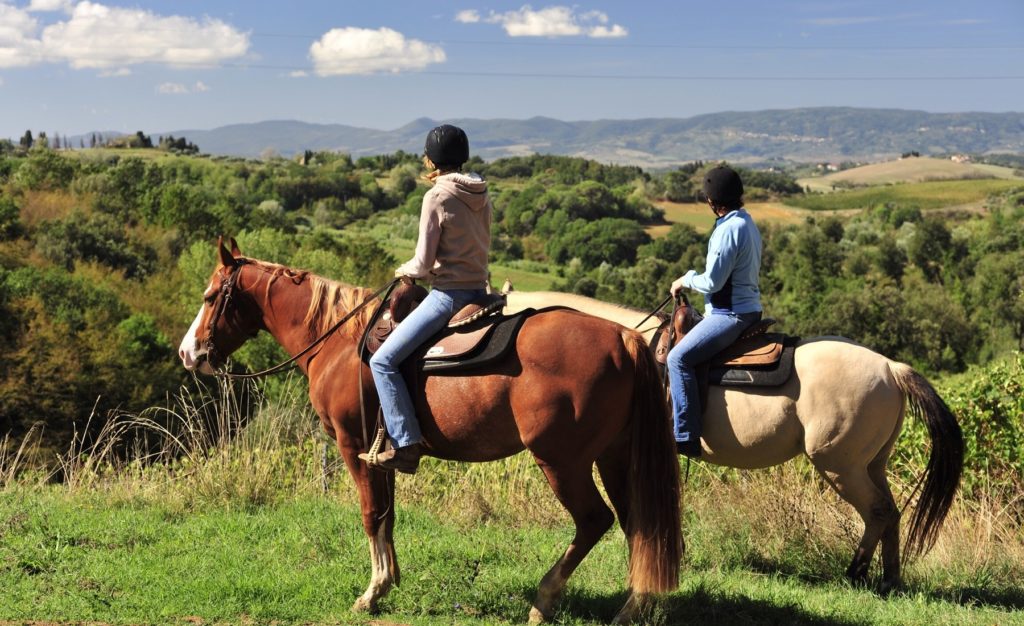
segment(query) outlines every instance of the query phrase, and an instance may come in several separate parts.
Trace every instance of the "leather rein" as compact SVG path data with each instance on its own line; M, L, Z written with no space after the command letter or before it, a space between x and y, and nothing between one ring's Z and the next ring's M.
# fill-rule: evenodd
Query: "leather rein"
M340 319L304 349L285 361L259 372L238 374L222 371L215 371L214 376L230 379L255 379L280 372L294 366L295 362L321 344L362 309L383 293L390 290L400 281L396 278L374 292ZM225 313L232 299L240 268L248 262L243 259L236 259L237 265L235 270L222 282L218 298L219 302L207 326L207 336L203 343L203 347L207 355L207 360L224 361L218 358L219 352L214 343L214 333L217 323Z

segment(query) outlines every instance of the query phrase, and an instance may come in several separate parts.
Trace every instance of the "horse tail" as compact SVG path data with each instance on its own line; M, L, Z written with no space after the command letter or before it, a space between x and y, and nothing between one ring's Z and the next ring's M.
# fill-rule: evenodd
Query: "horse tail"
M663 388L660 384L656 360L639 333L629 329L622 331L622 339L635 365L630 444L628 521L625 525L630 547L629 584L634 593L657 593L675 590L678 586L680 564L684 548L681 528L679 467Z
M962 475L964 455L964 442L962 432L955 416L930 383L921 375L908 365L890 361L890 368L898 386L907 398L911 413L923 420L929 432L932 444L931 450L924 476L923 488L912 518L905 548L905 556L912 558L922 555L933 547L942 524L951 506Z

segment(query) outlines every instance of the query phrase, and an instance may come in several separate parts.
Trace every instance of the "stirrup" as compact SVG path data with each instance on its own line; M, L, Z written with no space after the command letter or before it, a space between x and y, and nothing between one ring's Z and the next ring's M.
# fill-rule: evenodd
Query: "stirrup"
M386 429L382 426L378 428L373 441L370 446L366 454L368 464L374 467L378 463L377 459L379 454L383 451L386 434Z

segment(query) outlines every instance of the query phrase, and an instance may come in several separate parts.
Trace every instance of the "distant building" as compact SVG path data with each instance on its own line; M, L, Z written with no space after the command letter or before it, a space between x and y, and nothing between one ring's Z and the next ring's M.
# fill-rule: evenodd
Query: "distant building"
M955 154L950 157L950 161L957 163L971 163L971 158L969 155L961 154Z

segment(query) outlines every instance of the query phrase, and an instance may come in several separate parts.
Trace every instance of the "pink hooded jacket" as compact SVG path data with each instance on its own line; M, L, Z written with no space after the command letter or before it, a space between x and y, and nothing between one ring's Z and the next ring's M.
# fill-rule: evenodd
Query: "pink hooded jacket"
M451 173L436 177L434 187L427 192L423 199L416 250L413 258L399 267L395 274L428 280L434 288L451 289L484 289L488 282L488 259L492 206L487 190L487 183L477 174Z

